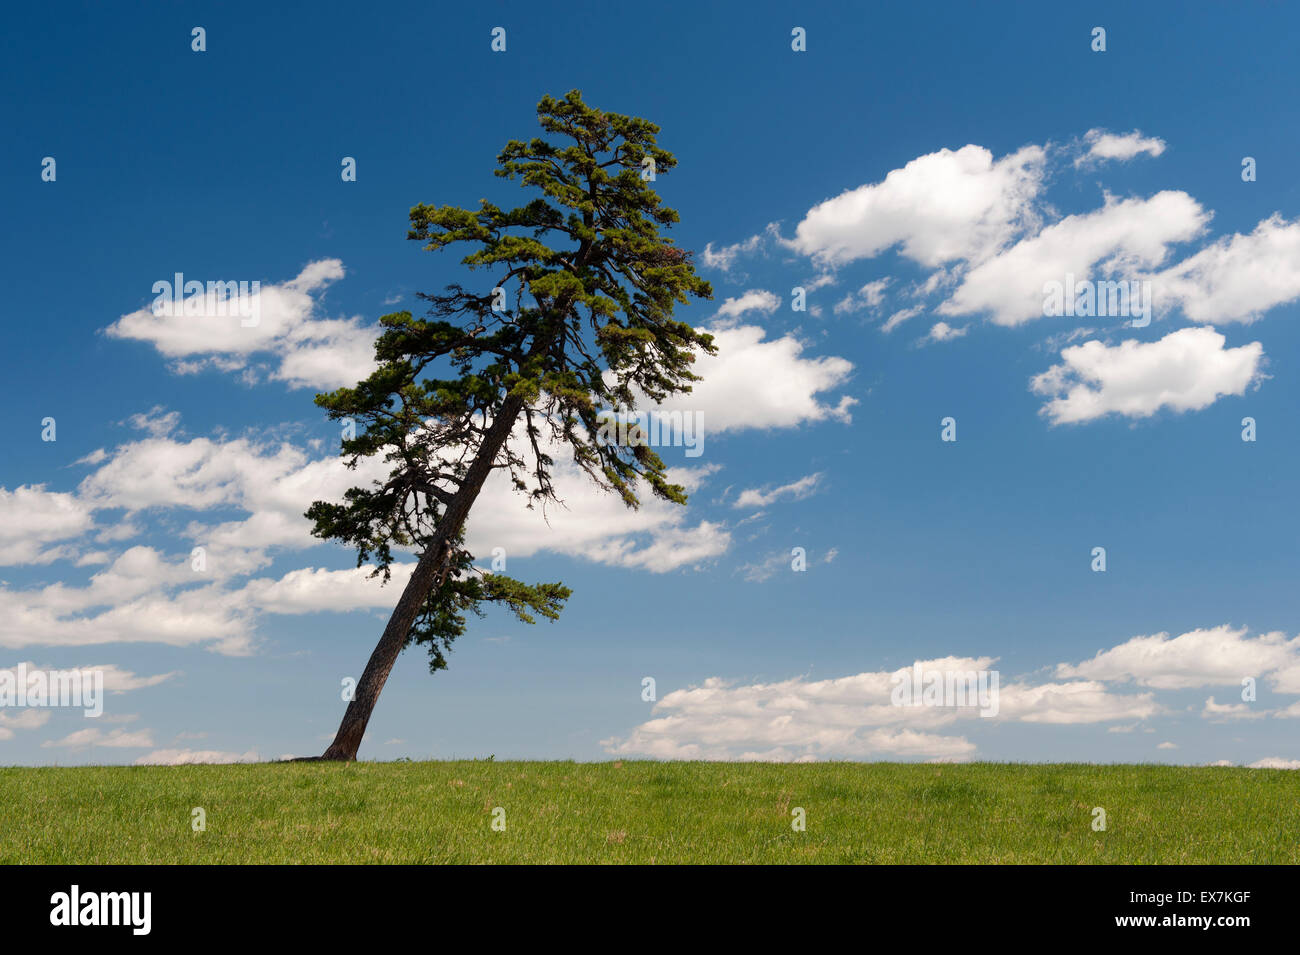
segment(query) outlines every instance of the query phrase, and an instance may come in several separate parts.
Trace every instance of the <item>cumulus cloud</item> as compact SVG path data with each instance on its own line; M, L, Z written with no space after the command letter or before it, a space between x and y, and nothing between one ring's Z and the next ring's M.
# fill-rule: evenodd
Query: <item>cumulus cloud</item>
M269 487L306 464L306 453L288 443L262 444L247 438L216 440L200 437L184 441L163 438L150 438L122 445L94 472L83 479L78 490L82 499L97 507L120 507L132 512L157 507L200 509L248 503L260 488Z
M964 336L968 330L967 326L955 328L941 321L934 324L926 335L920 341L924 343L941 343L953 340Z
M76 548L55 542L66 542L86 534L94 524L91 506L73 494L47 491L44 485L22 485L11 491L0 486L0 565L45 564L76 554Z
M839 301L833 308L834 314L845 314L879 307L883 301L885 293L892 280L887 277L863 284L856 292L851 292Z
M1259 719L1267 715L1265 711L1253 708L1247 703L1237 703L1219 704L1212 695L1206 701L1201 715L1206 719L1214 722Z
M1078 281L1116 276L1131 280L1164 262L1173 243L1186 241L1201 233L1209 215L1185 192L1163 191L1148 199L1108 199L1103 207L1092 212L1068 216L971 269L949 299L939 306L939 313L949 315L988 314L995 324L1013 326L1044 317L1044 285L1049 282L1064 282L1071 274Z
M8 668L0 668L0 673L8 673L11 679L16 681L19 676L19 668L25 667L28 674L34 671L66 670L71 669L97 671L102 675L103 687L106 692L121 693L157 685L178 675L178 670L150 676L141 676L112 664L100 664L71 667L61 667L39 666L31 660Z
M837 277L833 271L825 271L811 279L803 281L802 286L806 291L811 292L836 283ZM867 298L869 303L873 287L879 286L881 291L890 280L886 278L863 286L861 291Z
M66 613L52 608L44 590L19 590L0 588L8 613L0 621L0 647L17 648L32 646L92 646L119 643L156 643L174 646L201 646L234 656L252 652L252 622L246 609L236 605L230 594L213 585L177 592L157 591L141 598L125 600L97 613Z
M850 410L858 401L850 396L842 396L832 404L819 396L840 389L847 383L854 366L839 356L804 357L805 344L790 333L774 340L767 340L764 328L746 325L719 329L705 329L713 334L718 355L699 355L692 369L704 379L694 383L691 392L670 398L659 410L700 412L706 433L789 427L826 420L851 421Z
M1178 304L1190 321L1211 323L1251 321L1269 309L1300 299L1300 219L1288 221L1276 214L1261 222L1249 235L1236 234L1221 239L1156 275L1156 298L1162 309Z
M750 760L787 761L836 758L905 757L950 760L969 759L977 747L964 736L934 732L960 720L968 725L1004 721L1052 724L1085 724L1146 718L1160 710L1149 694L1117 694L1095 681L1045 684L1013 683L1000 687L997 716L981 720L978 707L896 705L891 696L905 670L868 672L815 682L800 677L773 683L737 685L714 676L698 686L668 693L654 706L654 718L634 728L628 736L602 741L610 753L668 759ZM994 658L947 657L917 662L924 672L987 672Z
M724 320L719 324L726 324L728 320L734 320L747 313L756 312L768 315L781 306L781 298L772 292L761 289L752 289L737 298L727 298L718 310L715 317Z
M494 547L503 547L509 557L527 557L545 550L606 564L662 572L695 565L721 555L730 545L731 535L721 524L704 520L691 523L689 510L644 494L641 507L629 510L617 495L598 489L561 449L552 448L554 486L563 505L528 510L503 471L495 473L487 482L466 525L466 543L475 554L489 554ZM710 468L678 468L670 470L670 478L690 491L702 485L714 471Z
M1076 158L1074 164L1078 166L1108 160L1128 161L1140 155L1159 156L1165 151L1166 143L1157 137L1145 137L1137 130L1123 134L1112 133L1100 128L1093 128L1086 133L1083 140L1087 148L1086 152Z
M229 372L240 371L257 378L249 362L259 353L278 363L268 377L288 383L290 387L334 388L351 384L374 368L373 345L378 329L359 318L333 319L318 317L318 297L328 285L344 276L343 264L335 258L310 262L295 278L280 284L263 283L242 311L232 308L221 293L209 290L187 302L184 308L148 306L122 316L104 331L111 337L147 342L173 361L172 370L186 374L210 367Z
M811 758L860 758L873 755L970 758L976 747L963 737L941 735L901 725L907 714L934 719L933 709L890 706L888 674L880 673L809 683L799 679L773 684L733 687L714 677L701 686L669 693L656 704L655 713L666 713L635 728L628 738L603 741L609 752L626 755L644 755L662 759L723 759L789 761Z
M245 439L228 440L147 438L98 457L102 464L79 487L76 499L84 509L199 512L209 509L243 509L250 513L242 532L238 522L228 522L208 536L203 526L193 521L186 532L207 549L207 565L196 571L189 552L169 557L150 547L130 546L80 587L57 583L46 587L22 590L0 587L9 611L0 621L0 646L78 646L134 642L155 642L179 646L202 646L232 654L251 652L254 616L245 600L219 583L270 562L264 548L273 544L295 549L316 545L302 512L318 490L321 497L338 497L358 478L337 461L310 462L302 452L285 445L257 445ZM327 471L333 480L320 480Z
M702 265L725 272L731 272L739 259L755 254L762 250L769 240L779 236L777 223L769 223L763 231L740 242L715 249L712 241L706 245L700 259Z
M810 209L785 245L827 270L893 249L934 272L909 287L916 304L895 310L881 328L886 333L927 308L943 316L984 316L997 325L1016 326L1046 316L1046 283L1139 282L1158 318L1180 311L1195 323L1248 322L1281 305L1300 301L1300 222L1274 214L1248 234L1225 236L1175 262L1174 250L1205 235L1213 214L1185 192L1169 189L1144 198L1107 195L1099 208L1061 217L1046 203L1043 189L1047 168L1074 154L1076 168L1163 154L1166 142L1136 130L1122 134L1095 127L1070 147L1028 146L996 161L989 150L974 145L922 155L877 182L851 189ZM842 297L833 308L838 315L881 305L889 276ZM949 340L964 329L941 321L922 341ZM1185 390L1197 394L1203 389L1190 384Z
M50 709L41 709L27 708L14 713L9 712L4 709L0 709L0 741L10 740L15 736L14 730L30 730L42 727L49 721L51 714Z
M189 550L169 556L149 546L133 545L115 557L101 554L103 566L82 587L59 583L24 590L0 583L7 612L0 620L0 647L75 646L149 642L203 648L235 656L254 652L259 615L390 607L396 592L358 570L335 571L310 566L234 585L281 556L320 546L302 513L313 500L341 500L347 489L387 475L387 464L371 460L352 471L336 456L315 459L288 443L230 439L148 437L96 457L100 464L60 506L88 516L101 509L158 515L191 514L195 516L184 528L188 546L204 548L204 562L197 566ZM512 559L544 551L658 573L704 563L726 552L731 533L720 522L691 519L692 511L647 495L640 509L627 509L618 496L597 489L562 448L549 447L555 462L553 479L563 505L529 510L503 471L494 472L485 486L467 527L467 543L476 554L503 547ZM692 490L704 484L718 466L672 469L671 478ZM208 512L243 516L218 523L201 520ZM410 568L400 558L392 571L399 585ZM88 526L88 519L77 519L64 530ZM42 490L30 510L45 502ZM16 501L30 501L25 490Z
M414 568L414 563L393 563L390 569L391 577L386 585L381 578L373 577L374 565L338 570L319 568L304 568L291 571L278 578L259 578L248 581L240 592L250 605L264 612L287 615L321 612L341 612L392 607Z
M385 473L383 461L367 460L350 472L339 458L311 459L305 450L285 442L263 442L244 437L222 440L199 437L188 440L149 438L119 446L78 488L78 498L97 510L123 508L130 514L170 511L195 515L184 531L192 546L205 547L208 579L219 579L251 572L269 563L272 549L298 549L318 543L310 535L311 523L302 514L312 500L338 500L353 484L366 484ZM242 518L213 524L200 519L208 512L244 511Z
M1178 412L1204 409L1223 396L1239 396L1262 378L1263 347L1259 341L1228 349L1224 336L1210 327L1181 329L1149 344L1130 339L1112 347L1096 339L1061 350L1062 362L1031 379L1031 390L1050 399L1040 411L1055 424L1084 422L1112 414L1133 418L1146 418L1165 408Z
M74 748L84 748L92 746L115 748L146 748L154 745L150 732L146 730L134 732L121 729L116 729L106 732L96 726L74 732L58 740L47 740L41 744L43 748L59 747Z
M984 147L969 144L957 150L944 149L918 158L887 174L883 181L856 187L813 207L799 224L789 246L828 267L874 256L896 245L903 254L924 266L936 267L957 259L978 260L990 254L1024 228L1031 214L1031 203L1041 189L1046 152L1039 146L1028 146L998 160Z
M876 671L817 681L799 677L773 683L739 684L714 676L697 686L668 693L654 706L654 716L625 735L602 741L610 753L668 759L798 760L911 756L933 759L967 759L975 753L976 746L963 735L939 732L958 723L969 729L1013 723L1048 725L1090 725L1110 723L1109 732L1128 733L1152 717L1172 712L1155 694L1206 686L1241 686L1243 677L1269 678L1278 692L1300 692L1280 685L1278 678L1300 665L1300 639L1273 632L1250 638L1245 629L1226 626L1189 631L1173 639L1166 633L1132 638L1081 663L1058 663L1054 680L999 679L996 712L981 718L981 707L895 705L890 695L901 676L910 670ZM987 671L997 661L991 657L947 657L917 662L925 673ZM1215 721L1263 718L1271 713L1235 703L1219 704L1210 696L1201 715ZM1300 716L1299 703L1271 712L1274 717ZM1118 692L1110 683L1134 683L1144 692Z
M1092 679L1104 681L1131 681L1139 685L1159 689L1180 689L1210 686L1240 686L1244 677L1258 677L1281 669L1300 658L1300 638L1288 640L1285 634L1274 632L1250 638L1246 628L1222 625L1213 628L1193 630L1172 638L1165 632L1144 636L1136 636L1118 646L1099 652L1092 659L1075 664L1060 663L1055 670L1058 677Z
M158 749L136 759L134 765L164 765L225 764L258 762L261 758L256 750L241 753L214 750L173 749Z
M1099 681L1079 681L1075 682L1038 684L1009 683L1001 688L999 696L999 718L1029 723L1068 724L1088 724L1135 719L1145 719L1158 713L1162 709L1151 694L1114 694Z
M228 653L252 652L258 614L304 612L312 607L383 607L394 598L362 573L309 566L231 586L270 564L276 555L318 546L302 510L313 500L340 500L347 488L386 476L386 465L371 460L350 473L336 456L318 460L287 442L179 437L177 414L158 407L130 419L149 436L112 450L98 449L80 461L94 468L73 495L49 496L42 488L13 491L15 509L35 510L28 498L39 492L44 510L77 511L71 520L41 520L41 532L54 541L86 534L95 511L125 510L116 533L101 532L100 544L139 535L133 516L192 515L183 532L193 546L203 547L207 564L197 573L184 555L166 556L150 548L132 548L115 558L109 551L37 550L38 534L15 534L15 559L76 557L82 565L108 564L87 586L4 591L15 609L0 625L0 646L71 645L142 641L202 646ZM313 262L288 283L261 286L253 309L225 315L218 295L199 296L191 315L145 309L124 316L107 331L112 336L147 341L184 371L209 366L258 374L255 359L278 361L270 377L323 387L352 382L372 369L371 332L354 320L321 318L319 295L345 273L339 260ZM492 475L466 529L469 545L485 552L502 546L512 558L545 551L662 573L709 560L726 551L731 536L720 522L687 520L683 509L648 496L636 512L594 487L561 448L555 455L555 486L564 505L529 511L501 472ZM788 427L829 418L847 422L854 398L838 394L853 366L837 356L809 358L793 335L767 341L762 328L731 325L748 313L770 314L782 301L772 292L756 289L725 302L719 312L719 357L703 357L697 367L708 379L664 409L697 412L708 435L747 428ZM721 267L762 244L758 240L705 256ZM679 469L683 482L701 484L712 468ZM399 578L408 570L400 563L393 570Z
M166 411L162 405L155 405L150 411L131 415L128 419L128 423L136 429L146 431L154 437L164 437L178 429L181 415L178 411Z

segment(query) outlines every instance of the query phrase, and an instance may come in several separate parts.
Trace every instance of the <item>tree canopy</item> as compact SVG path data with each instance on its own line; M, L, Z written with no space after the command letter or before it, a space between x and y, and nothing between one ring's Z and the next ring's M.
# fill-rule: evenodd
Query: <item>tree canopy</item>
M554 449L561 448L594 481L637 508L641 482L662 499L685 504L683 488L670 482L662 458L634 434L621 443L599 440L599 414L652 406L692 388L694 355L715 350L710 336L673 317L675 306L713 293L694 270L691 254L660 233L680 220L651 185L677 164L673 155L657 145L658 126L642 119L594 109L574 90L561 99L545 96L537 106L538 123L549 137L509 142L498 156L495 174L541 194L510 210L483 199L476 210L421 204L411 208L408 238L433 251L460 245L469 247L461 262L468 270L492 276L473 290L456 283L437 294L420 294L429 307L423 318L406 311L383 315L375 352L378 368L355 386L316 396L316 402L335 420L352 419L357 431L341 445L349 466L379 454L392 465L388 480L348 491L343 503L316 501L307 512L317 536L355 546L359 566L373 559L376 573L390 578L394 547L414 549L421 561L407 586L425 590L410 601L416 612L397 649L416 641L429 646L431 670L445 666L445 651L464 630L466 612L479 613L484 603L501 603L530 623L537 614L554 620L571 592L561 584L528 585L500 573L480 574L464 544L464 522L490 472L505 469L530 506L559 499L553 483Z

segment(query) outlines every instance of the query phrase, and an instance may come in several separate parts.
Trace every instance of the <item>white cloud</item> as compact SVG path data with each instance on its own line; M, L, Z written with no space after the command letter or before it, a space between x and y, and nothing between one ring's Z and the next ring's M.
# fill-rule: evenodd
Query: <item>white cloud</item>
M777 223L770 223L761 233L756 234L741 242L715 249L712 242L707 243L701 255L701 262L705 267L718 269L728 273L735 265L738 259L754 254L761 250L768 240L778 235Z
M1078 281L1116 275L1133 280L1164 261L1173 243L1187 241L1201 233L1209 216L1187 193L1165 190L1148 199L1108 199L1102 208L1083 214L1069 216L969 270L952 296L937 309L946 315L988 313L995 324L1013 326L1044 317L1044 285L1049 282L1064 282L1070 274Z
M71 667L59 667L39 666L31 660L8 668L0 668L0 673L9 673L11 679L18 680L19 667L25 667L27 673L39 670L45 671L70 669L96 671L102 675L103 687L106 692L120 693L158 685L178 675L178 670L151 676L140 676L131 671L122 669L112 664L100 664Z
M302 468L306 461L305 453L289 444L259 445L245 438L231 440L150 438L120 446L105 463L83 480L78 490L81 497L98 508L119 507L134 511L157 507L174 507L198 510L244 503L269 486Z
M246 438L220 440L197 438L187 441L151 438L121 446L79 486L79 497L95 508L125 508L128 512L172 510L189 511L242 510L246 517L213 525L194 520L184 531L192 546L203 546L207 552L207 576L215 580L251 572L269 563L268 548L302 549L320 543L310 535L311 523L302 514L313 500L339 500L350 486L367 484L385 473L383 461L367 460L350 472L336 456L312 461L303 450L287 443L258 443Z
M603 741L609 752L624 755L643 755L661 759L717 759L789 761L811 758L857 758L869 756L971 757L976 747L963 737L939 735L896 725L872 725L871 716L852 701L817 703L802 692L806 687L815 692L829 684L844 684L844 680L799 686L799 682L731 688L714 677L700 687L672 692L656 704L655 712L670 712L636 727L627 739ZM902 707L889 707L898 713L917 711Z
M277 579L261 578L251 580L243 587L242 594L250 605L264 612L279 614L299 614L319 612L343 612L366 609L391 609L414 568L414 563L394 563L391 567L391 580L385 585L380 577L371 577L374 566L370 565L342 570L329 570L322 568L306 568L290 571Z
M0 486L0 565L43 564L76 554L75 548L64 546L49 547L53 543L76 538L88 532L93 526L92 509L74 494L47 491L44 485L22 485L11 491Z
M1156 300L1162 309L1177 303L1191 321L1212 323L1253 320L1268 309L1300 299L1300 220L1287 221L1277 214L1261 222L1249 235L1236 234L1222 238L1155 276Z
M770 579L784 567L789 567L792 558L788 552L777 552L758 562L748 562L736 570L743 574L743 578L748 582L757 583Z
M1212 695L1206 700L1202 713L1203 717L1214 722L1259 719L1267 715L1265 711L1257 709L1246 703L1237 703L1219 704Z
M292 388L330 389L352 385L367 376L377 367L374 355L374 344L378 334L377 329L363 325L359 318L319 320L301 324L287 333L279 350L281 357L280 365L271 375L271 379L284 381Z
M960 277L961 267L959 263L948 268L939 269L930 274L923 282L915 283L909 286L908 293L914 298L925 299L942 289L945 289L954 284Z
M796 678L769 684L735 685L714 676L699 686L668 693L654 706L654 718L634 728L627 737L603 740L608 752L625 755L644 755L659 759L794 760L907 756L949 760L969 759L977 747L963 736L944 735L932 731L961 720L969 725L1005 721L1056 724L1076 724L1143 718L1159 711L1149 694L1117 696L1098 683L1032 685L1014 684L1000 687L998 716L980 720L977 707L896 706L891 699L896 681L891 678L902 671L870 672L819 681ZM987 671L994 658L948 657L917 662L926 671Z
M1249 639L1246 629L1222 625L1214 628L1193 630L1171 639L1167 632L1135 637L1110 649L1098 652L1094 658L1077 664L1059 664L1055 670L1058 677L1132 682L1157 689L1181 689L1208 686L1240 686L1244 677L1259 677L1295 661L1300 653L1300 639L1288 640L1284 634L1275 632Z
M166 561L156 549L135 545L121 554L107 567L95 573L86 587L69 587L59 581L40 590L39 606L60 614L117 604L138 598L166 586L195 581L195 577L188 565L177 560Z
M151 516L243 512L241 517L219 523L189 522L182 554L166 555L150 547L134 546L115 556L100 550L95 562L104 564L83 587L60 583L20 590L0 584L7 612L0 620L0 647L73 646L147 642L200 647L237 656L253 652L259 614L391 607L398 591L358 572L305 567L231 587L232 582L272 563L272 549L284 554L321 546L302 514L313 500L341 500L347 489L387 475L388 464L371 458L352 472L336 455L314 460L292 444L234 439L148 437L95 456L98 467L82 481L76 494L51 495L40 488L4 492L14 513L8 527L21 531L28 516L45 516L33 526L34 535L94 533L93 511L122 509ZM705 562L727 551L731 535L720 522L688 520L694 512L646 495L639 510L628 509L617 496L598 489L564 449L552 447L555 486L565 505L529 510L502 470L492 474L471 517L466 539L476 553L486 554L499 545L513 558L546 551L660 573ZM718 465L672 469L670 478L691 490L702 485ZM207 565L195 570L188 547L203 546ZM392 570L400 585L410 567L399 559ZM55 517L64 512L74 516L61 524Z
M1300 718L1300 699L1285 707L1272 711L1271 715L1275 718ZM1287 692L1284 690L1279 690L1279 692ZM1274 689L1279 689L1275 685Z
M770 291L759 289L753 289L746 292L738 298L727 298L717 311L715 317L722 319L721 325L727 325L729 320L734 320L749 312L758 312L762 314L770 314L780 307L782 299Z
M1267 769L1300 770L1300 760L1295 760L1278 757L1267 757L1248 764L1248 768L1257 769Z
M821 473L815 473L770 490L754 489L744 489L732 506L736 508L760 508L768 506L784 497L799 500L807 497L815 491L822 477Z
M885 333L891 332L897 327L905 321L921 313L924 309L920 306L913 306L904 308L896 311L891 315L881 327L881 331Z
M751 325L718 329L704 329L713 334L718 355L699 355L692 369L704 379L693 384L691 392L670 398L661 409L701 412L706 433L786 427L825 420L848 422L856 399L844 395L834 405L821 402L818 395L844 387L854 366L842 357L803 358L804 343L790 334L767 342L765 329Z
M855 312L865 309L875 309L883 302L885 291L892 282L891 278L886 277L868 283L860 287L856 293L849 293L833 307L834 314L843 314Z
M257 751L249 751L241 754L237 753L213 750L171 749L157 749L135 760L135 765L180 765L248 763L261 761Z
M759 562L751 562L738 567L736 572L741 573L747 582L764 582L783 570L791 570L794 557L792 551L777 551ZM833 562L838 554L838 548L832 547L822 554L819 563L829 564ZM760 511L739 522L743 523L761 516L765 513ZM806 560L812 561L816 555L805 553Z
M1257 341L1235 348L1226 348L1226 338L1211 327L1181 329L1151 343L1127 340L1113 347L1096 340L1065 348L1061 353L1063 361L1032 379L1031 390L1051 399L1040 411L1055 424L1084 422L1112 414L1133 418L1147 418L1165 407L1177 412L1204 409L1222 396L1240 396L1262 377L1263 346Z
M864 185L814 206L796 228L795 238L786 244L827 267L873 256L897 244L904 255L926 266L936 267L956 259L979 260L1003 245L1026 225L1032 201L1041 189L1045 152L1040 146L1028 146L995 162L991 151L972 144L957 150L943 149L910 161L901 169L892 170L882 182Z
M600 490L561 450L552 448L552 481L563 505L528 510L503 471L494 473L484 487L468 521L466 531L467 546L476 554L489 554L494 547L504 547L508 559L529 556L542 551L564 554L615 566L645 569L660 573L703 562L723 554L731 543L730 533L720 524L708 521L689 524L690 510L643 493L641 507L629 510L617 495ZM712 468L672 469L669 478L692 492L714 472Z
M1292 694L1300 694L1300 652L1298 652L1291 662L1273 673L1270 678L1273 687L1277 692ZM1300 646L1300 642L1295 645Z
M174 646L204 646L218 652L241 656L252 651L252 622L247 610L236 605L230 594L212 585L171 594L160 592L119 603L97 614L70 615L51 608L43 591L0 589L8 611L0 621L0 647L17 648L32 646L88 646L115 643L159 643Z
M136 429L144 430L154 437L164 437L177 429L180 421L180 412L174 411L166 412L162 405L155 405L149 412L133 414L128 419L129 424Z
M1064 724L1075 725L1148 718L1161 710L1151 694L1114 694L1097 680L1035 685L1012 682L1002 686L999 693L999 718L1029 723Z
M950 288L936 310L944 316L987 315L996 325L1013 326L1045 317L1045 284L1104 280L1145 282L1160 316L1178 307L1196 323L1249 322L1275 307L1300 300L1300 219L1289 221L1276 212L1247 235L1226 236L1171 265L1171 250L1203 235L1212 215L1185 191L1165 190L1149 197L1118 198L1107 193L1103 206L1040 226L1057 215L1043 200L1044 177L1050 155L1053 164L1073 151L1075 168L1162 154L1167 146L1160 138L1094 128L1065 150L1030 145L995 162L989 150L973 145L926 154L889 173L883 181L851 189L812 208L798 225L793 240L776 239L826 270L900 246L902 254L934 270L924 282L911 284L911 293L921 301ZM855 312L869 304L865 295L849 293L833 307L837 313ZM921 309L896 311L883 328L888 332Z
M335 258L310 262L297 277L281 284L262 284L258 294L252 297L248 314L242 315L225 305L214 292L195 300L195 310L164 308L156 313L152 305L122 316L104 331L112 337L150 342L162 355L174 360L173 370L188 374L207 367L258 377L248 363L253 355L266 354L280 359L270 378L285 381L292 387L332 388L352 384L375 368L372 348L378 329L358 319L319 319L316 295L345 274L342 263Z
M956 328L950 326L945 322L940 321L934 324L928 333L919 341L926 342L940 343L953 340L964 336L968 330L967 326Z
M397 586L382 587L362 570L297 569L274 579L254 579L233 590L227 584L270 561L261 549L273 545L289 552L319 545L301 514L313 499L339 499L353 483L366 484L364 471L351 473L336 457L311 462L294 449L198 439L184 444L150 440L121 448L85 486L86 494L106 508L164 501L174 507L246 508L250 517L216 526L205 540L209 563L204 573L192 570L188 554L169 559L150 547L131 547L80 588L59 583L29 591L0 587L8 611L0 620L0 647L77 646L139 642L201 647L229 654L247 654L253 650L257 615L391 607L410 566L399 561L392 570ZM495 472L485 487L466 530L469 546L482 555L501 545L513 559L546 550L616 565L664 572L716 558L728 548L731 536L723 525L705 520L690 525L686 509L648 496L640 509L628 510L617 496L598 490L570 459L556 452L555 486L568 507L528 510L503 472ZM673 480L697 488L717 467L671 471ZM191 525L190 533L202 534L203 525Z
M628 538L614 538L586 551L581 555L605 563L663 573L685 566L691 566L706 562L724 553L730 545L730 535L720 523L702 521L694 526L671 526L655 532L647 544L636 548Z
M69 541L65 553L85 566L103 565L84 586L54 585L23 590L0 586L8 611L0 621L0 647L77 646L138 642L200 647L228 654L252 653L260 614L391 606L396 588L381 588L362 573L309 566L232 585L270 564L274 556L321 546L303 512L313 500L341 500L347 488L387 476L387 464L371 458L351 472L336 455L316 459L288 442L235 438L180 438L176 413L157 407L130 420L149 436L82 458L92 469L73 494L56 494L39 487L0 492L0 524L19 558L29 561L40 554L37 541ZM545 551L659 573L707 562L727 551L732 537L723 523L689 519L693 512L646 495L639 510L628 510L617 496L598 490L564 449L553 448L555 486L564 505L529 511L502 471L492 474L470 519L466 539L476 554L503 546L511 559ZM825 404L821 396L844 385L853 365L837 357L805 358L802 344L790 335L768 342L762 329L746 326L717 331L722 357L702 359L698 367L711 378L680 400L679 409L701 412L705 432L791 426L831 418L847 422L854 399L844 396ZM181 554L164 554L150 547L82 552L75 538L97 534L99 543L116 543L142 533L133 516L172 518L176 514L193 516L185 528ZM289 294L317 287L334 272L322 265L285 286ZM672 479L695 489L718 467L675 468ZM111 529L94 527L95 511L126 510ZM204 547L207 567L192 569L189 547ZM400 560L393 570L399 581L408 569Z
M1124 134L1111 133L1103 129L1095 128L1085 133L1084 140L1088 147L1087 152L1074 160L1075 167L1093 162L1112 160L1126 161L1143 154L1158 157L1165 151L1166 143L1157 137L1145 137L1137 130Z
M0 709L0 741L9 740L14 737L14 730L29 730L39 728L49 721L51 714L50 709L41 709L27 708L14 713L8 712L4 709Z
M1114 723L1108 731L1127 734L1151 717L1171 712L1150 691L1186 689L1212 685L1240 686L1244 676L1275 677L1300 663L1300 639L1273 632L1249 639L1245 630L1223 626L1191 631L1171 640L1166 633L1135 637L1084 662L1055 666L1056 683L1001 679L995 716L979 718L980 707L898 706L892 703L893 676L906 671L870 672L819 681L799 677L779 682L737 685L714 676L698 686L669 693L656 704L653 717L622 737L601 741L610 753L666 759L743 759L797 760L915 755L935 759L968 759L976 749L967 738L935 732L960 721L969 728L1006 724L1075 725ZM948 657L918 662L924 671L987 671L995 658ZM1218 704L1211 696L1202 715L1212 720L1251 719L1268 715L1239 704ZM1111 682L1132 682L1149 691L1122 694L1105 685ZM1299 703L1271 715L1300 716ZM1161 743L1159 749L1177 749L1174 743Z
M92 727L74 732L61 739L46 741L41 744L44 748L58 747L81 748L92 746L116 748L146 748L154 745L149 730L133 732L115 728L107 733L97 727Z

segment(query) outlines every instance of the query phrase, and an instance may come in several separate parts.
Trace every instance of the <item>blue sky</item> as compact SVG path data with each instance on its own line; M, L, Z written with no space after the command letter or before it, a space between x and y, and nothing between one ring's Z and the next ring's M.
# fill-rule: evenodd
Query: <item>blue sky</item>
M536 101L578 87L593 106L652 119L681 165L656 183L716 297L678 314L719 334L719 365L679 407L704 415L704 454L662 453L693 485L690 506L630 514L580 485L548 529L504 494L486 496L470 525L471 544L505 547L513 577L565 581L576 591L559 622L527 627L498 614L476 622L435 677L417 651L403 655L373 718L361 757L968 759L1271 763L1300 762L1300 589L1295 587L1300 241L1295 10L1273 5L1099 4L1068 13L1021 5L846 9L816 4L568 5L395 5L379 15L328 2L290 12L241 3L112 9L77 3L11 14L3 43L5 341L7 452L0 461L1 666L113 667L105 715L0 710L0 764L260 758L321 752L341 717L340 680L358 676L398 594L357 581L351 552L312 540L300 515L322 488L338 488L337 430L311 396L361 376L377 318L465 276L454 254L435 255L404 239L411 204L525 201L520 189L491 175L501 145L534 134ZM1004 700L1000 718L877 707L893 670L946 657L999 670ZM152 284L180 272L193 280L259 280L265 293L264 337L154 321ZM1043 316L1041 287L1066 274L1147 282L1156 295L1152 321ZM194 546L211 552L202 576L189 568ZM494 26L506 28L506 52L489 49ZM356 158L356 182L341 181L340 161ZM807 51L791 50L793 27L807 29ZM192 27L206 29L206 51L191 50ZM791 570L793 547L806 549L807 571ZM657 702L642 700L643 677L656 679ZM940 440L946 416L956 418L957 441ZM1245 677L1257 679L1257 700L1241 701ZM806 289L808 310L791 309L793 288Z

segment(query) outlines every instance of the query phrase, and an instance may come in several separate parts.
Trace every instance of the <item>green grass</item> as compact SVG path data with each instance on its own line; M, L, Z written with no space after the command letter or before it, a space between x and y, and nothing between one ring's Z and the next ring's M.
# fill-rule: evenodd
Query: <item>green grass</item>
M1300 860L1300 774L1289 771L1132 765L822 763L818 764L492 762L461 761L339 764L300 763L167 767L0 768L0 862L7 863L950 863L1295 863ZM206 832L192 831L191 810L206 810ZM1106 809L1106 831L1092 830L1094 806ZM806 832L792 829L793 808L806 810ZM492 830L494 807L505 808L505 831Z

